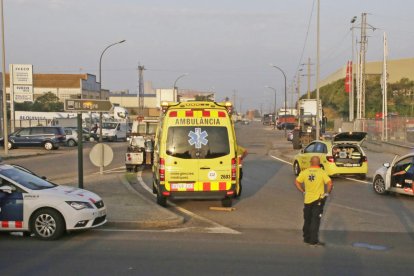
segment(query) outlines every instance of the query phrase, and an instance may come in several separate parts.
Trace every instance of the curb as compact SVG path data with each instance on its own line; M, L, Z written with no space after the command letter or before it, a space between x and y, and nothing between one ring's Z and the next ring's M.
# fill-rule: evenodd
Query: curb
M119 226L127 228L162 228L173 227L178 226L184 223L184 217L178 215L158 205L154 202L150 200L145 197L140 193L134 189L126 179L125 175L121 175L123 176L119 176L121 182L125 187L128 191L134 194L157 210L157 211L165 214L169 218L160 220L160 219L149 220L135 221L119 221L113 220L106 223L107 226Z

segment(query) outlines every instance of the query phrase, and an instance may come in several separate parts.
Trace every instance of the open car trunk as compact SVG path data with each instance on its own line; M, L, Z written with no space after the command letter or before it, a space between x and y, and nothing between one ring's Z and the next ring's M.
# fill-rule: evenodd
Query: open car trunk
M350 144L338 144L334 145L332 150L335 163L338 167L358 167L362 166L363 162L365 161L365 157L358 146Z

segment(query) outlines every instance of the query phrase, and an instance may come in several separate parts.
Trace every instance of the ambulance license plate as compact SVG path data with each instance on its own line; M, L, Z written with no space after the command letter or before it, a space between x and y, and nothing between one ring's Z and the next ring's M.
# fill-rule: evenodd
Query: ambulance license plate
M194 183L174 183L172 184L171 185L171 189L176 190L185 190L194 189Z

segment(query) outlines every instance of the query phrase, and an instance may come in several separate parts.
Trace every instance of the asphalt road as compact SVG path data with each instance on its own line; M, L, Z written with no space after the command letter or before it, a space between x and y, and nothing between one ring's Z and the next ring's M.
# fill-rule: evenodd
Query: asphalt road
M294 176L290 165L273 159L268 155L273 139L283 140L280 133L255 123L247 126L238 126L238 141L248 149L249 154L244 165L243 195L234 205L236 210L232 212L210 211L209 206L221 206L219 201L176 201L174 206L167 207L172 211L185 214L186 222L182 227L175 229L148 230L102 229L68 235L64 239L53 242L43 242L27 237L0 235L0 275L20 275L29 273L41 275L72 274L89 275L93 274L108 275L120 274L143 275L222 275L271 275L280 274L294 275L309 274L338 275L412 275L412 254L414 250L414 205L413 198L402 196L381 196L374 194L370 185L343 179L334 179L334 192L327 204L321 228L321 237L328 245L324 248L312 248L301 242L302 209L302 195L296 191L293 185ZM71 150L66 154L41 157L15 162L26 166L42 174L58 178L76 172L76 153ZM112 169L122 166L125 145L114 144L116 156ZM144 171L142 179L147 187L151 182L150 171ZM98 170L85 161L85 171L92 174ZM134 187L153 201L152 195L142 187ZM203 231L203 229L216 229L217 231Z

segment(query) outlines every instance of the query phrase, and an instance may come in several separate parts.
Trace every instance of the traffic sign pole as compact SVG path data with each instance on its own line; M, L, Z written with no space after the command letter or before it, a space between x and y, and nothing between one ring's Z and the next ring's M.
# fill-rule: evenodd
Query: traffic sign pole
M78 187L82 189L83 189L83 140L82 121L82 114L80 111L77 115L77 127L78 153Z

